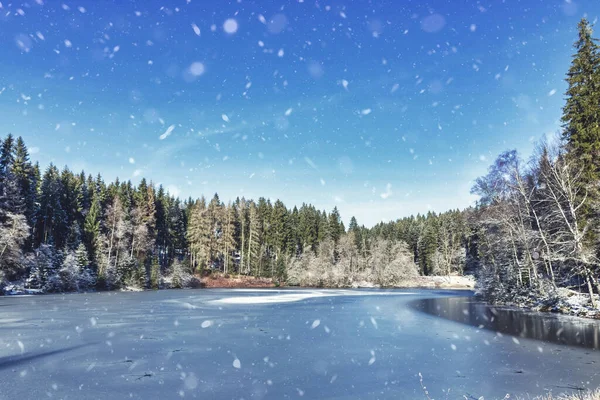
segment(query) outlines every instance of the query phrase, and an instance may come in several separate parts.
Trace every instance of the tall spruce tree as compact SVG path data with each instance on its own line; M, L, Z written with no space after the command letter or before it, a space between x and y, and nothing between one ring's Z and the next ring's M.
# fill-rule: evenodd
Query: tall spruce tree
M36 211L37 193L37 184L33 166L30 161L29 154L22 137L18 137L15 145L14 158L12 170L24 208L24 214L29 225L33 228L35 220L34 219Z
M578 26L578 38L574 45L576 51L567 75L568 88L566 94L566 103L563 109L562 119L564 126L563 135L570 153L575 159L579 160L584 171L585 182L589 183L598 179L600 171L600 58L598 46L593 36L592 26L588 20L583 17Z
M86 216L84 224L84 243L88 253L88 257L92 265L97 269L99 240L101 211L100 200L98 196L94 196L88 213Z

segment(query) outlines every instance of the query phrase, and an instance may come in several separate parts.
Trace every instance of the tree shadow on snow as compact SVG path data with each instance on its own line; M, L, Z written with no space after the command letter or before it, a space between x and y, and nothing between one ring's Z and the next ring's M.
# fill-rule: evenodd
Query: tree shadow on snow
M90 343L55 350L43 352L33 354L29 353L18 355L0 357L0 371L6 369L14 367L27 362L33 361L50 356L67 352L73 350L88 346L94 343Z

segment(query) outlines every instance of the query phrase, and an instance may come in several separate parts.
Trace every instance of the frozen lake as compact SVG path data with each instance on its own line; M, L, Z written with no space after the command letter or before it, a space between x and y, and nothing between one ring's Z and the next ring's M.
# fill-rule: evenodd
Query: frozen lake
M224 290L200 289L129 293L99 293L0 298L0 399L36 399L49 397L67 399L132 398L289 399L425 399L419 379L420 372L432 399L501 398L508 393L512 395L539 394L600 386L600 352L596 349L598 324L576 322L572 319L538 315L522 317L515 313L507 316L496 310L489 319L464 297L466 292L418 290L373 291L329 290ZM508 325L520 327L518 331L501 328ZM547 332L546 336L532 333Z

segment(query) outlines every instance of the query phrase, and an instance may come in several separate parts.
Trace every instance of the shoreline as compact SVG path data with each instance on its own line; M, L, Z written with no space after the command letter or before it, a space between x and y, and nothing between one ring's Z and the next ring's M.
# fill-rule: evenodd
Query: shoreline
M589 294L561 287L548 290L542 293L536 291L530 292L519 291L511 293L498 298L491 298L482 293L477 293L476 296L485 302L493 306L506 307L524 311L546 313L560 315L572 316L587 319L600 320L600 309L592 306L590 299ZM599 295L595 295L596 303Z
M361 288L368 289L443 289L473 291L475 290L475 279L471 276L421 276L405 280L393 286L383 286L367 282L353 282L349 285L337 286L308 286L284 284L277 283L270 278L258 278L246 276L232 276L228 277L217 275L215 276L202 277L201 282L203 288L301 288L324 289L357 289Z

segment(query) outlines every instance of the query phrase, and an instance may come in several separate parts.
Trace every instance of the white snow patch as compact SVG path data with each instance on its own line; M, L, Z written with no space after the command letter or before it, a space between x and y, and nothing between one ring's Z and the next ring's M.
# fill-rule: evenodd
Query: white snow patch
M209 303L216 304L263 304L284 303L300 301L312 298L343 296L385 296L412 295L415 293L403 292L378 292L343 290L304 290L292 292L288 290L284 292L278 292L272 295L250 296L241 296L227 297L209 301ZM272 289L235 289L236 292L250 292L265 293L265 292L274 293Z

